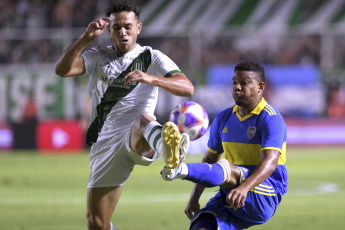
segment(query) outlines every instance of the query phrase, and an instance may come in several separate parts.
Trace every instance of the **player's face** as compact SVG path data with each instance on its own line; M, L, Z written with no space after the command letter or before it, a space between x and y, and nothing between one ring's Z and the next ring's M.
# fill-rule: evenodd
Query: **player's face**
M244 108L252 109L260 102L262 95L263 90L264 88L264 84L263 82L259 82L254 72L250 71L236 71L232 79L232 95L237 105Z
M128 52L135 48L138 34L140 33L142 25L136 18L134 12L129 12L126 11L118 13L114 13L110 15L110 22L108 26L108 30L113 41L115 46L116 52L123 54Z

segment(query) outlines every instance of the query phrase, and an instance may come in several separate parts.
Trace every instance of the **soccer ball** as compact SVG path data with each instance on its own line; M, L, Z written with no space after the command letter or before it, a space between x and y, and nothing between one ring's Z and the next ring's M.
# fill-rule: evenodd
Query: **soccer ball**
M186 133L190 136L191 140L195 140L199 138L204 135L208 127L209 123L209 118L207 113L205 109L199 104L191 101L187 101L178 105L171 113L169 117L169 121L173 122L178 126L180 133Z

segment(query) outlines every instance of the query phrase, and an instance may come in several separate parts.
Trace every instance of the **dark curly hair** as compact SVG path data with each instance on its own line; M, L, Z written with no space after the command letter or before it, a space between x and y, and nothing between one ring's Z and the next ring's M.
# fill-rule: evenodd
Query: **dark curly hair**
M108 17L113 13L119 13L125 11L131 12L131 11L135 13L137 19L139 20L141 11L137 5L131 1L127 0L116 0L118 1L114 1L108 9L106 15Z
M237 71L251 71L255 73L258 78L260 82L264 82L265 84L266 79L265 75L265 71L264 69L259 63L251 61L244 61L237 64L234 69L235 73Z

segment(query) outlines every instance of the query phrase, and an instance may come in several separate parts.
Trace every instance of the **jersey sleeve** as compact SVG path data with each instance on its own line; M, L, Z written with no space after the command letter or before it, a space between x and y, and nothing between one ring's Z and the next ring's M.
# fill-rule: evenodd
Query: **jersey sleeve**
M174 61L173 61L166 55L160 51L158 50L152 50L152 65L153 71L156 76L167 77L172 73L181 72L181 71Z
M268 116L262 126L261 146L261 150L268 149L273 149L278 151L282 153L283 149L283 146L286 141L286 125L283 118L278 115L274 115L276 116Z
M94 72L96 69L96 64L98 53L98 51L96 47L94 47L82 53L81 56L83 57L85 64L85 73L82 75L92 76Z
M220 121L220 115L218 114L212 123L210 131L210 136L208 141L207 148L210 152L217 154L221 154L224 152L223 150L221 136L221 132L219 131L221 126Z

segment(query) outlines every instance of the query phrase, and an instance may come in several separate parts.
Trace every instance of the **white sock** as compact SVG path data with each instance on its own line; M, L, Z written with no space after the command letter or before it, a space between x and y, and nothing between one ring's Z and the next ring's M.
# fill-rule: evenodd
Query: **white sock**
M143 135L151 147L152 148L156 151L160 153L162 152L162 140L161 136L162 130L162 125L155 121L152 121L145 127Z
M188 175L188 168L186 164L184 163L182 163L180 169L180 171L176 177L176 178L183 179Z
M118 228L110 222L110 230L118 230Z

